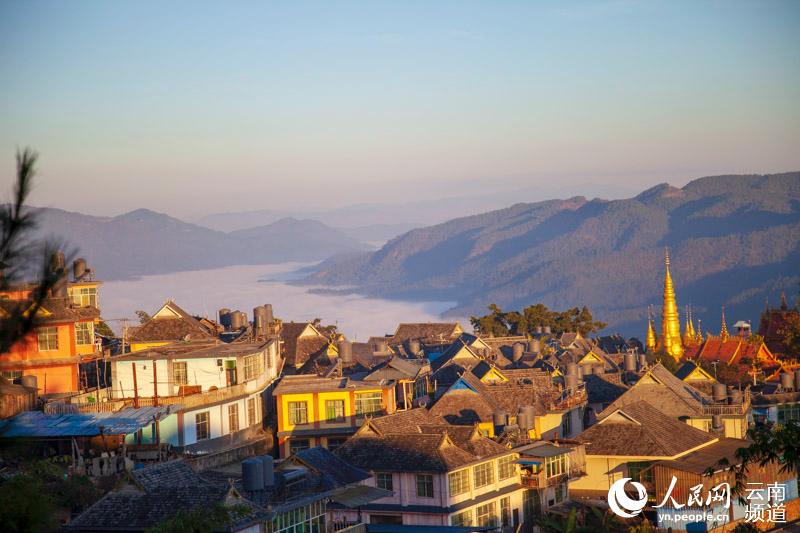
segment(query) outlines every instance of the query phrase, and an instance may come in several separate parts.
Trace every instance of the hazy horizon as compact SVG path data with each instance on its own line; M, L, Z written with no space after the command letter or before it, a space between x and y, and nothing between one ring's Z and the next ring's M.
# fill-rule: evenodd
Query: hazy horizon
M533 201L576 194L605 198L625 197L665 181L677 186L706 175L785 172L800 169L800 41L796 40L800 3L789 1L749 2L640 2L609 0L597 2L411 3L370 2L214 5L210 3L7 2L0 5L0 117L0 183L13 183L15 148L29 146L41 153L34 204L99 215L114 215L142 207L184 218L270 208L297 211L454 198L486 199L494 207L505 198Z

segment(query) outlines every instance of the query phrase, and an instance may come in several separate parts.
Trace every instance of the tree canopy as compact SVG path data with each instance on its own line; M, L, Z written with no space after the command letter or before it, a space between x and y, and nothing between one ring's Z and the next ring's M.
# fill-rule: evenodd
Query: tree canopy
M525 307L522 311L504 311L494 303L488 306L490 313L480 317L471 316L470 321L474 328L480 333L491 336L523 335L534 334L538 326L550 327L552 335L559 335L565 332L578 332L584 335L597 332L606 327L606 323L595 320L590 310L585 306L580 308L575 307L562 311L551 310L543 304L539 303Z

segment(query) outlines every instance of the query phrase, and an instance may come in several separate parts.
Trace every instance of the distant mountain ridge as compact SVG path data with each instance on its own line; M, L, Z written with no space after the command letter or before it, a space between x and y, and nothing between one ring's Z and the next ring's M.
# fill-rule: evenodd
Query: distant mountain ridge
M227 233L184 222L165 214L141 208L115 217L98 217L51 208L37 208L39 215L38 237L54 237L64 241L68 249L75 248L95 268L99 277L105 280L124 279L144 275L223 267L233 265L279 263L293 261L308 262L319 261L335 254L366 250L370 248L343 232L317 221L282 218L268 225Z
M383 297L457 301L449 315L482 314L490 302L512 310L538 301L557 309L586 304L613 329L641 336L648 304L659 306L662 288L664 247L670 247L671 267L682 315L684 305L691 303L705 330L720 328L720 306L726 304L729 322L741 318L756 322L767 296L774 297L782 289L794 295L800 282L800 171L773 175L719 176L696 179L680 189L663 183L628 199L610 201L580 197L518 205L414 230L394 239L375 252L354 254L326 261L302 283L329 286L355 286L358 292Z

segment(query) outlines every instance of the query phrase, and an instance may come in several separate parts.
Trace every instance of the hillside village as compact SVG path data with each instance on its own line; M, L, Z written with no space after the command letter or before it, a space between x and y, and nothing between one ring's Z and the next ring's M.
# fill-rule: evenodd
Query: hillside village
M783 299L780 308L766 310L757 335L745 321L727 325L723 309L719 334L703 333L687 311L682 329L667 256L660 335L651 316L641 341L616 335L593 337L541 325L524 335L496 337L469 330L455 322L399 324L393 333L377 332L365 342L352 342L345 333L310 322L283 322L270 304L256 304L251 314L222 307L215 317L198 316L170 299L138 325L124 324L118 337L102 321L102 281L82 258L68 268L62 253L52 258L64 278L37 310L35 332L0 356L0 476L6 480L25 470L27 461L46 459L62 464L68 474L105 488L97 500L74 506L61 516L64 531L145 531L173 518L176 512L202 513L204 509L227 508L229 519L215 529L240 532L329 531L548 531L541 521L577 514L591 518L593 507L608 515L606 498L613 483L622 478L636 479L652 494L665 494L674 475L680 482L671 494L685 503L693 486L733 482L733 474L718 467L711 479L703 474L724 459L734 463L750 427L800 420L800 354L784 352L776 333L780 323L799 312ZM800 518L796 473L769 464L750 467L748 480L786 483L786 518ZM684 530L679 506L632 518L629 525L647 521L659 529ZM0 314L6 316L28 303L36 284L12 286L0 294ZM743 504L733 501L726 511L728 526L745 518ZM718 365L738 370L745 379L734 383L715 376ZM707 522L704 530L722 530L723 523Z

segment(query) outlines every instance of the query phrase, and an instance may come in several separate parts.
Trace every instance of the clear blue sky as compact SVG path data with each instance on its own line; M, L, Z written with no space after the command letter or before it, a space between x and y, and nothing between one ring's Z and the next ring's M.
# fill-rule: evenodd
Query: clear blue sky
M800 170L800 1L787 1L411 2L66 2L8 1L0 2L0 157L0 185L12 183L14 147L30 145L41 152L41 175L35 203L95 213L116 213L143 206L181 215L276 206L291 208L483 193L492 185L557 191L559 187L585 187L589 195L639 190L662 180L682 186L688 179L709 174Z

